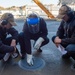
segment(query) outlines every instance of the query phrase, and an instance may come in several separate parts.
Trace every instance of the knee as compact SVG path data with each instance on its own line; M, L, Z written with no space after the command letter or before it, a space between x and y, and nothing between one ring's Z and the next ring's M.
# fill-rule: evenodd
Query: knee
M46 38L45 42L46 40L46 44L50 42L49 38Z
M71 44L69 45L64 49L66 49L68 53L75 53L75 45Z
M57 36L53 36L52 38L52 42L54 42L54 41L56 37Z
M24 33L22 32L20 33L19 34L19 39L22 39L24 35Z
M18 36L19 43L22 43L24 40L24 33L22 32L20 33L19 34L19 38Z

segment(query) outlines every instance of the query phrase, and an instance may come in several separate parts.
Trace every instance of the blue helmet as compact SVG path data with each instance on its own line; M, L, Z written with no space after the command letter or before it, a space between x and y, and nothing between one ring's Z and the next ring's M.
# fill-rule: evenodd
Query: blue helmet
M34 34L39 32L39 19L40 19L37 15L33 13L34 14L30 14L27 19L27 24L30 32Z
M32 25L38 24L39 22L39 18L27 18L27 24Z

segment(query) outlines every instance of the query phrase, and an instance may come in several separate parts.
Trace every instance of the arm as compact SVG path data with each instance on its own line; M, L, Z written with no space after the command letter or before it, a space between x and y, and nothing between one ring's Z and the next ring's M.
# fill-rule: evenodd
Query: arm
M69 34L69 37L66 37L66 38L61 38L61 44L68 45L68 44L75 44L75 21L74 21L71 23L72 24L71 27L69 28L69 31L68 34ZM71 28L71 29L70 28Z
M69 37L61 40L61 44L75 44L75 29L70 39Z
M2 37L3 37L1 33L0 34L0 52L3 53L9 52L7 53L12 52L14 52L14 47L13 46L9 46L2 43Z
M4 45L0 39L0 53L9 53L10 51L10 53L15 51L14 47L12 46Z
M60 24L60 26L58 28L56 36L60 37L58 38L63 38L64 36L64 22L63 20Z
M16 40L18 40L18 32L15 28L11 28L9 29L8 30L8 34L11 34L13 39Z
M8 28L8 33L12 35L11 47L12 46L14 46L15 48L16 44L16 41L18 41L18 31L14 28L10 28L9 30Z
M54 43L58 46L61 42L61 40L64 36L64 21L61 21L60 26L58 28L56 36L54 40Z

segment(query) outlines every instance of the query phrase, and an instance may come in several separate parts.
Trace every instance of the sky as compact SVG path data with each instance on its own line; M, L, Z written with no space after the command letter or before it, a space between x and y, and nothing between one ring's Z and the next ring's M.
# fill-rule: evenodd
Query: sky
M32 0L0 0L0 6L6 7L17 6L32 5L35 4ZM60 1L58 0L40 0L40 2L42 2L44 4L56 4Z

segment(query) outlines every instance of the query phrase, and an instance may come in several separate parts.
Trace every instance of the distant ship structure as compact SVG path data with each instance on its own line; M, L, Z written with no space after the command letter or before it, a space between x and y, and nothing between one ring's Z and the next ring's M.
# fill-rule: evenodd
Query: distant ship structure
M70 6L74 11L75 9L75 0L59 0L59 3L57 5L51 4L43 4L39 1L37 0L33 0L34 4L30 5L26 5L18 7L14 6L6 8L4 8L0 6L0 17L3 13L7 12L14 13L12 14L16 17L14 18L26 18L26 17L28 14L33 12L39 15L44 18L51 18L51 19L56 17L58 13L58 11L60 7L62 4L66 4Z

